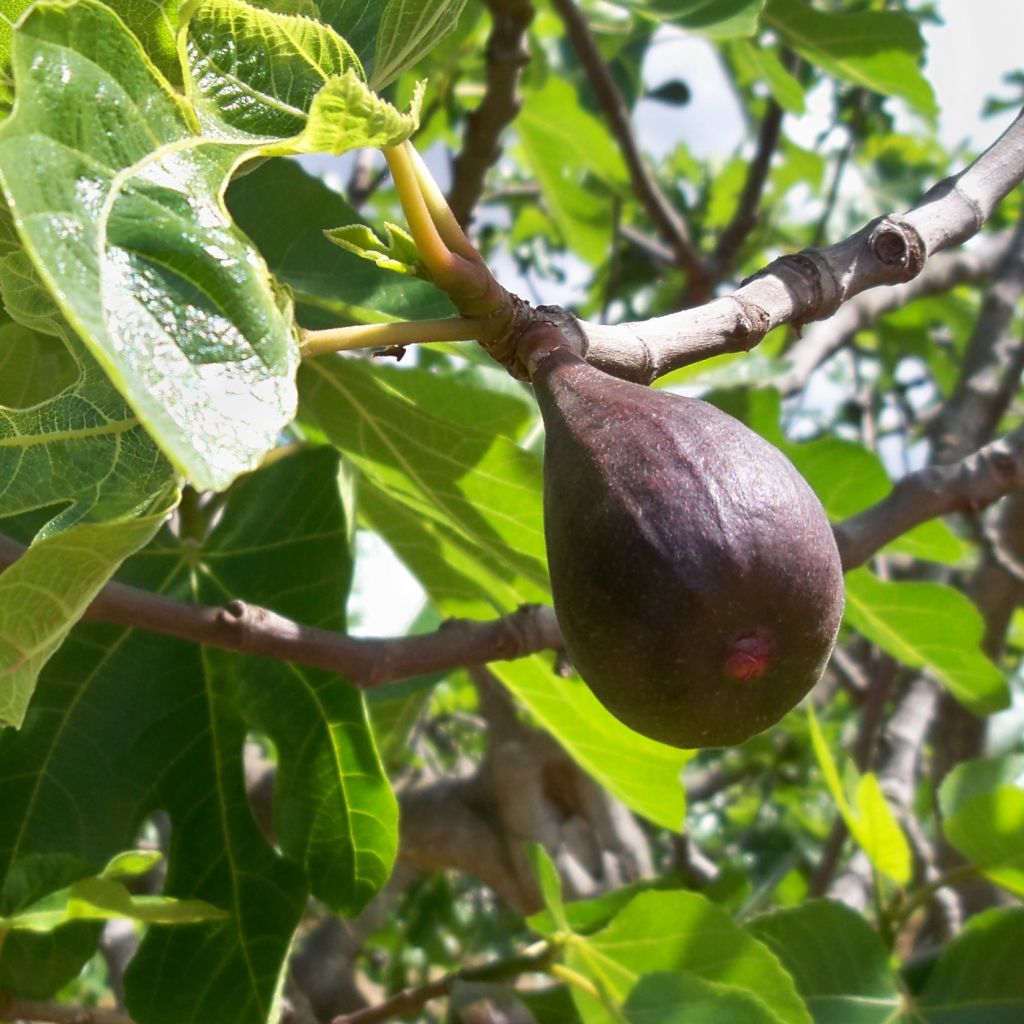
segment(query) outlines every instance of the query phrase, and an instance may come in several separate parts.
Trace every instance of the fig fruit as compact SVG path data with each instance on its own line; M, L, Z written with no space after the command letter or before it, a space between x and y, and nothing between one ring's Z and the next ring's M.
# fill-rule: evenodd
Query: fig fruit
M737 744L773 724L798 703L820 677L834 643L842 611L843 583L839 553L823 508L806 482L780 451L732 417L706 403L612 378L565 347L537 347L531 356L532 380L546 428L544 519L555 610L569 654L585 682L609 711L631 728L654 739L686 748Z

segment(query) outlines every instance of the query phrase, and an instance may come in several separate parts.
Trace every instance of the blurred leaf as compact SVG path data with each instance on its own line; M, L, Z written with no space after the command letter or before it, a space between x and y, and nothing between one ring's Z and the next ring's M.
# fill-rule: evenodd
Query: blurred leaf
M620 152L602 122L582 107L571 83L551 75L542 88L528 92L516 123L525 161L536 177L546 205L568 247L589 263L601 264L607 256L611 245L613 225L611 193L624 187L628 177ZM599 184L592 188L583 179L588 175Z
M805 109L805 93L801 84L784 66L774 48L744 39L735 39L726 44L728 51L738 66L742 80L746 82L761 81L767 86L773 99L786 111L798 115L803 114Z
M816 1024L889 1024L897 1018L904 1001L890 967L889 954L878 935L861 915L842 904L829 901L810 901L799 907L776 911L753 919L746 928L772 951L792 976Z
M557 867L542 845L536 842L527 844L527 854L534 876L538 883L545 906L557 930L568 931L569 927L562 896L562 886Z
M945 778L939 792L945 837L988 878L1019 896L1024 897L1024 754L967 761L956 766Z
M200 900L181 900L160 896L135 896L120 882L108 877L96 876L75 881L71 886L53 893L9 918L0 918L0 935L9 930L19 931L50 932L74 920L90 920L128 919L154 924L189 924L226 918L224 912Z
M899 884L910 882L912 871L911 852L905 836L881 793L876 776L868 772L861 777L851 762L847 767L853 781L852 798L848 793L812 707L808 704L808 721L813 749L826 784L850 833L868 856L874 868Z
M1024 1018L1024 973L1020 969L1020 952L1024 947L1024 910L995 909L983 912L970 919L962 931L941 954L914 1009L915 1017L929 1024L1010 1024Z
M148 931L126 979L132 1016L142 1024L261 1024L268 1018L285 958L310 889L344 913L355 913L387 878L397 841L395 801L375 753L360 695L335 675L267 659L247 658L167 638L106 626L81 626L48 666L23 731L0 733L0 877L27 855L65 851L100 871L113 854L131 844L143 817L160 808L170 814L171 834L165 895L205 901L230 913L227 921ZM180 598L221 603L228 595L261 604L293 618L331 628L340 628L349 572L348 532L339 495L337 456L324 448L281 459L235 486L210 536L183 542L166 531L123 571L126 582ZM269 735L278 753L274 814L281 854L267 843L256 826L243 784L242 751L249 727Z
M567 948L565 965L592 981L613 1006L622 1006L643 976L662 971L680 971L728 989L745 998L739 1003L753 1002L769 1014L768 1020L785 1024L811 1024L811 1019L790 977L770 950L733 922L724 911L695 892L648 892L635 897L605 928L589 937L577 937ZM589 1024L616 1020L603 1004L577 987L572 992L583 1019Z
M752 35L756 29L757 21L765 0L661 0L616 0L621 4L660 21L714 38L723 38Z
M980 647L983 631L982 617L967 597L947 586L928 582L885 582L877 579L865 568L846 573L846 595L845 622L901 662L912 667L926 667L933 671L954 697L975 714L988 714L1006 707L1010 701L1007 684L1002 672L982 653Z
M698 1021L728 1022L728 1024L777 1024L782 1018L750 992L710 981L688 973L663 971L644 974L630 992L622 1008L622 1017L631 1024L691 1024Z
M864 11L853 13L826 13L801 0L768 0L763 17L765 24L779 32L790 46L809 61L828 73L882 95L899 95L919 112L934 117L937 109L932 88L920 70L924 44L917 22L907 14L895 11Z

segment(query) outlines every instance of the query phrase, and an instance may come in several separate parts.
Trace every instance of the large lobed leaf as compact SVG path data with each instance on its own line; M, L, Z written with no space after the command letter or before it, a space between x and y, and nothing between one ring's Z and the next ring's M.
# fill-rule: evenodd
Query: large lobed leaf
M189 1020L201 1024L253 1024L269 1020L281 970L310 890L339 911L353 914L378 889L390 870L396 843L396 804L377 758L360 695L332 674L212 651L167 638L106 627L80 627L48 666L22 732L0 734L0 878L32 856L64 852L97 869L132 841L144 815L164 809L172 822L166 895L204 901L228 914L226 921L149 930L127 978L132 1017L143 1024ZM350 564L335 455L323 449L281 460L237 486L210 536L184 543L166 531L124 571L126 580L153 591L207 602L237 596L273 607L284 614L327 627L340 627ZM242 774L242 746L251 727L269 735L279 755L275 829L280 854L260 835L249 807ZM56 980L45 966L54 951L33 956L26 937L11 935L0 956L0 987L37 992ZM80 932L61 929L49 943L82 943Z
M184 46L187 102L183 101L116 13L95 0L79 0L71 5L37 4L18 25L11 53L17 96L13 113L0 129L0 175L19 235L48 292L180 472L199 488L221 489L260 461L294 413L296 353L290 306L247 237L233 224L221 200L227 182L241 163L260 154L343 150L357 146L395 144L408 136L416 125L416 113L402 114L368 89L353 51L330 28L300 17L278 14L234 0L191 4Z

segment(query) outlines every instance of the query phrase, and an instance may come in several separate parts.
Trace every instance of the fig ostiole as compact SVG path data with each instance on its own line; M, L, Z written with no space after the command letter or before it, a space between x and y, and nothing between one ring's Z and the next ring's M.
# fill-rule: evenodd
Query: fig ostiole
M781 452L737 420L709 404L611 377L556 342L556 331L548 329L526 356L546 430L544 469L544 520L554 605L567 650L585 683L612 714L638 732L683 749L737 744L775 723L799 702L821 676L832 649L841 617L844 591L840 557L825 512L811 488Z

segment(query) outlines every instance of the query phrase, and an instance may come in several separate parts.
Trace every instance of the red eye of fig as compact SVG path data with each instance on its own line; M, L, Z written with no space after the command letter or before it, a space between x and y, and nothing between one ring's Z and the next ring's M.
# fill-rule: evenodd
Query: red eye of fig
M774 641L767 630L758 630L752 633L741 636L731 642L727 650L724 666L727 674L734 679L741 681L750 681L758 678L767 670L775 651Z

